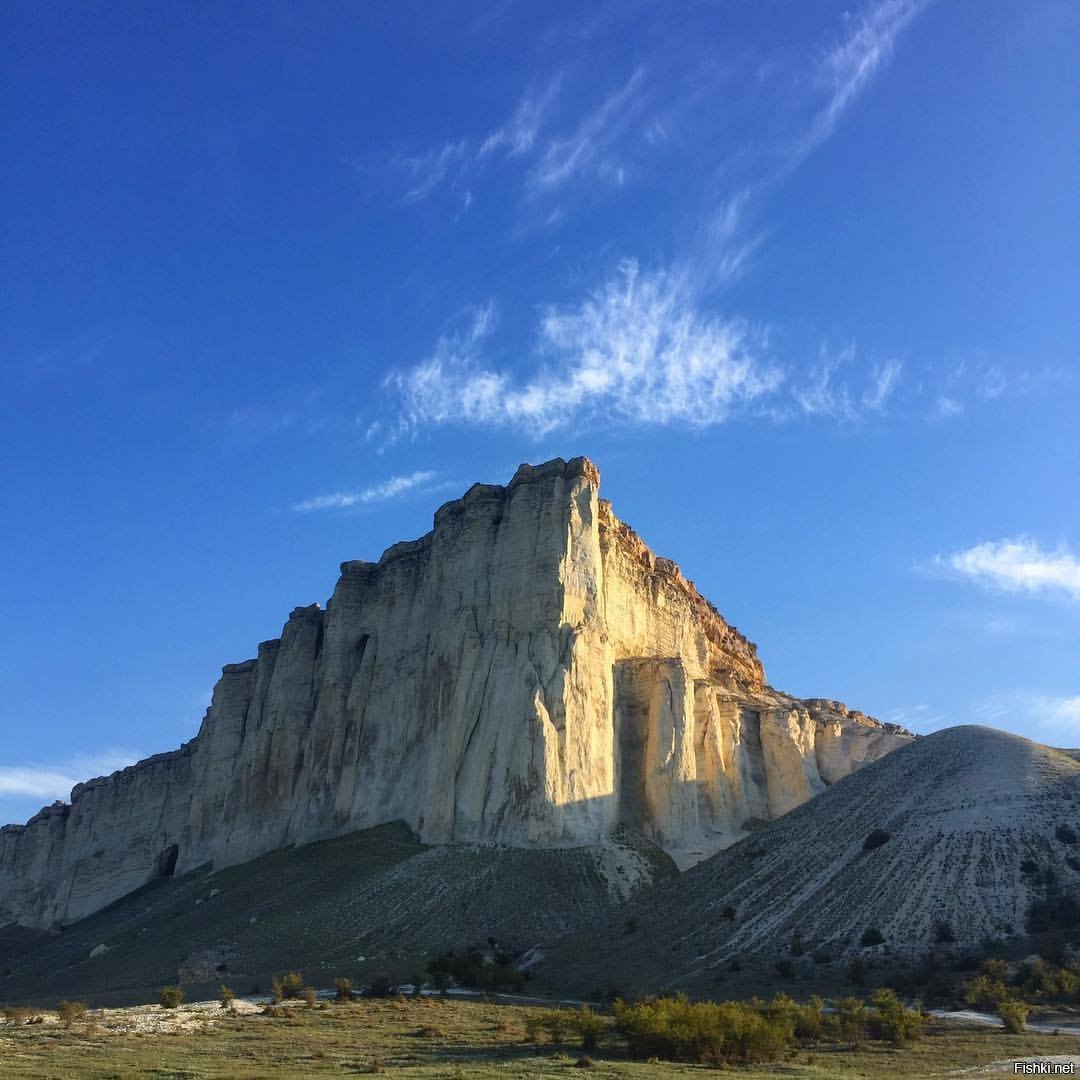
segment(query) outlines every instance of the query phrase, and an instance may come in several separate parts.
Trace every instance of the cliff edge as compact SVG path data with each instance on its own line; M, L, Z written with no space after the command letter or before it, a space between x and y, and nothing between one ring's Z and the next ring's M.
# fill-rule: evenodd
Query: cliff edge
M431 533L387 549L378 562L346 561L329 604L294 609L279 638L260 644L256 658L225 667L197 737L179 749L74 788L70 803L45 808L25 825L0 828L0 923L46 928L80 919L148 882L199 867L235 865L272 850L401 820L426 843L495 843L521 847L601 845L614 827L625 826L653 839L685 867L740 839L748 822L778 817L860 766L911 740L911 735L827 700L801 701L769 688L755 647L717 612L670 561L656 556L598 495L600 473L585 457L520 467L508 485L475 485L461 498L438 508Z

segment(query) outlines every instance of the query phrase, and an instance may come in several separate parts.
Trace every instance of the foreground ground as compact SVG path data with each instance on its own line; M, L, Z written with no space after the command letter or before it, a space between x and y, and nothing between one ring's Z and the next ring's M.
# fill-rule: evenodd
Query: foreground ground
M265 1016L258 1006L240 1001L238 1016L225 1013L215 1004L199 1004L166 1011L157 1006L93 1011L66 1030L54 1014L41 1012L41 1023L0 1024L0 1076L27 1078L94 1078L165 1077L177 1079L386 1074L421 1077L572 1077L587 1069L595 1076L636 1078L699 1075L714 1071L701 1066L629 1061L614 1034L604 1035L599 1050L586 1058L568 1035L563 1046L529 1041L528 1021L545 1012L535 1008L433 998L286 1005L281 1016ZM923 1039L901 1050L873 1042L857 1050L834 1046L801 1050L773 1066L732 1069L741 1077L872 1078L911 1078L1013 1073L1013 1060L1051 1057L1080 1061L1080 1034L1021 1034L932 1020Z

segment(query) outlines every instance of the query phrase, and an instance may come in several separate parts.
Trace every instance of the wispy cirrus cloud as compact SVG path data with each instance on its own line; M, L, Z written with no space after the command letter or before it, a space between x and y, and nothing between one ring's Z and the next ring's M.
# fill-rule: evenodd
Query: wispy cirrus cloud
M1016 593L1043 593L1063 595L1073 600L1080 600L1080 559L1064 544L1052 551L1044 550L1033 538L1021 536L1015 538L984 542L949 555L937 555L929 568L936 572L956 576L988 589Z
M1063 744L1075 746L1080 739L1080 695L1051 695L1028 691L993 695L978 703L973 710L975 719L984 724L1012 729L1025 728L1040 732L1042 738L1058 740Z
M622 172L615 148L643 107L641 92L645 71L638 67L623 85L606 97L597 108L586 114L570 133L551 138L544 146L534 167L527 176L527 187L535 194L547 192L578 176L589 174L622 183Z
M546 308L540 320L536 350L538 368L523 378L484 363L481 346L493 327L489 314L481 315L465 335L443 336L431 357L407 371L391 374L384 385L398 397L405 431L449 423L497 427L517 425L539 435L593 417L656 425L679 421L697 427L721 422L742 406L774 390L782 376L764 357L762 335L744 322L702 316L692 286L676 272L642 272L636 263L626 262L616 274L578 306Z
M850 25L847 33L822 55L813 76L816 85L827 97L804 133L792 147L792 157L796 162L814 150L834 133L841 119L891 57L900 34L928 4L930 0L884 0L847 17Z
M384 481L354 492L336 493L310 498L297 503L291 508L295 511L304 513L323 510L346 509L354 506L384 502L414 490L423 488L436 478L437 472L430 470L419 470L409 474L393 476Z
M839 421L857 421L884 410L900 379L901 365L897 360L886 360L875 365L868 381L864 379L857 384L843 374L855 368L856 352L854 346L849 345L838 353L833 353L823 347L820 351L818 362L804 379L793 384L791 394L797 407L807 416L820 416Z
M450 176L457 170L466 154L467 145L463 139L456 142L448 142L439 147L420 155L399 157L397 162L410 179L410 185L401 200L406 203L416 203L425 199Z
M73 786L90 779L109 774L133 764L143 756L139 751L119 748L107 748L99 753L76 756L53 763L31 763L12 765L0 764L0 797L17 797L34 798L51 801L68 799Z
M523 96L509 120L486 137L481 143L477 152L478 159L482 160L501 153L510 158L522 157L532 151L537 142L541 129L549 120L552 109L560 93L562 81L561 75L556 75L541 92L529 91Z

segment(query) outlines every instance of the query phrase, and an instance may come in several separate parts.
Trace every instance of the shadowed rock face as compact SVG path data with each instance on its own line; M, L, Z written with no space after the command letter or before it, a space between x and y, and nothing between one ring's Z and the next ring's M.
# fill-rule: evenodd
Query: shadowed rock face
M149 881L204 865L229 866L276 849L401 819L427 843L478 842L533 848L601 844L614 826L624 823L657 842L685 866L740 838L747 820L779 816L854 769L911 739L908 734L828 701L799 701L768 688L755 646L728 624L670 561L656 557L598 496L599 472L581 458L520 468L508 486L479 485L437 511L432 533L389 548L377 563L347 562L325 612L317 605L293 610L280 638L261 644L256 659L225 666L198 736L178 750L75 788L71 803L46 808L27 824L0 829L0 922L43 927L79 919Z

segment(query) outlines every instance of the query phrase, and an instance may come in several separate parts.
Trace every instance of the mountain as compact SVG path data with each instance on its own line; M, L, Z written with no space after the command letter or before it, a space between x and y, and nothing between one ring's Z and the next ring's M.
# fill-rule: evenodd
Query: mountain
M72 923L155 881L239 865L264 854L402 821L423 845L498 845L540 851L593 847L621 866L626 850L608 839L619 828L638 834L686 867L738 840L756 822L777 818L862 766L912 741L909 734L828 700L801 701L769 688L756 648L709 604L671 561L657 557L599 496L599 473L591 461L577 458L521 467L507 486L478 484L437 511L431 533L388 549L377 562L347 561L329 603L294 609L279 638L260 644L256 658L225 666L197 737L179 749L74 788L70 802L45 808L25 825L0 828L0 924L47 930Z
M601 973L617 986L651 991L676 988L711 995L776 974L776 964L788 962L788 978L837 986L851 957L892 972L934 946L951 951L980 950L988 940L1003 941L1080 928L1080 762L1068 754L995 729L964 725L923 737L834 784L829 790L678 877L592 924L549 951L544 967L571 985L593 987Z

